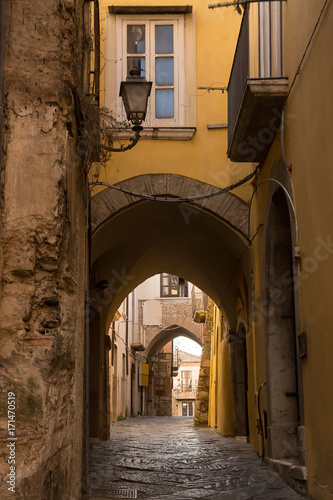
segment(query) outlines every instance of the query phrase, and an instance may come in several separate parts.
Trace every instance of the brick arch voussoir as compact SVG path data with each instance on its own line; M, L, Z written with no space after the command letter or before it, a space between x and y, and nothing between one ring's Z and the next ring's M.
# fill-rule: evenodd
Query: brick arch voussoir
M217 191L218 187L189 178L178 175L170 174L151 174L136 177L117 184L117 186L129 191L151 196L163 195L172 197L191 198L197 196L209 194ZM215 197L193 202L189 205L208 211L222 219L229 225L243 235L247 236L248 213L249 209L247 204L231 193L225 193ZM93 196L91 204L91 223L93 232L100 226L117 213L140 201L137 197L109 188ZM184 216L191 217L191 212L187 212L185 208Z

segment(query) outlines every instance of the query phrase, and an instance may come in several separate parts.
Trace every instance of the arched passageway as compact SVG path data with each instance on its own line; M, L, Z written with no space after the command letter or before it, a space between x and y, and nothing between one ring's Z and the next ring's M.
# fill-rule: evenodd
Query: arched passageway
M108 318L110 322L117 307L132 289L147 278L165 269L169 273L184 277L206 292L218 306L223 306L232 322L235 316L233 295L237 292L231 279L242 255L242 266L245 262L246 238L232 228L222 219L206 210L195 208L188 220L184 216L184 210L194 209L191 204L163 203L144 201L130 205L97 228L93 236L92 255L95 284L105 280L109 285L109 291L100 302L103 309L109 309Z
M248 240L246 236L248 205L230 193L198 203L139 201L132 196L107 189L92 198L92 211L91 298L101 317L100 330L93 333L103 345L105 335L117 309L128 294L148 277L163 271L174 275L181 276L205 292L224 312L230 326L236 328L236 303L238 290L235 275L249 276ZM179 176L165 175L138 177L121 185L127 189L151 195L163 195L167 197L190 197L200 193L213 193L217 188ZM99 370L99 378L107 378L106 371ZM106 386L106 383L100 383L100 387Z
M185 337L197 343L202 347L202 339L194 333L185 328L178 325L171 325L170 327L163 330L154 338L147 348L147 358L153 354L159 351L163 346L176 338L180 336Z
M147 347L146 352L147 361L149 368L149 383L147 389L147 410L146 414L152 416L173 416L173 403L175 379L179 374L179 370L181 361L175 353L173 342L179 336L189 339L202 346L202 336L195 333L183 327L176 325L172 325L158 333ZM195 398L195 394L188 393L185 397L193 396L193 406ZM190 391L192 393L192 387Z

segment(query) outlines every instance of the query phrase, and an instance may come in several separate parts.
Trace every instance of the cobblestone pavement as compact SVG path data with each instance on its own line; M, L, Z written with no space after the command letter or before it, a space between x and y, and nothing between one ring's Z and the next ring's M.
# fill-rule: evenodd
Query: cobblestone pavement
M197 499L218 500L267 500L304 499L283 482L281 478L267 467L253 450L252 445L240 442L232 438L225 438L208 428L194 428L192 419L177 417L139 417L111 424L112 440L94 445L91 450L90 482L92 490L91 499L120 498L135 498L149 500L193 500Z

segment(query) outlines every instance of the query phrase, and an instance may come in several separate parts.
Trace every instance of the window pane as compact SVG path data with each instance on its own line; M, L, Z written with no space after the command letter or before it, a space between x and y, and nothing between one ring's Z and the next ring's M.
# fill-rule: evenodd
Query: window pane
M145 25L127 25L127 54L145 54Z
M173 89L157 89L155 93L156 99L156 118L174 118L174 93Z
M155 25L155 52L158 54L169 54L173 53L173 25Z
M169 86L174 84L174 62L173 58L165 57L167 58L162 58L158 57L155 61L155 82L157 86Z
M174 295L178 296L178 277L174 276L172 276L171 279L171 294Z
M130 71L135 69L140 71L140 76L145 76L145 58L143 57L128 57L127 60L127 76L130 76Z

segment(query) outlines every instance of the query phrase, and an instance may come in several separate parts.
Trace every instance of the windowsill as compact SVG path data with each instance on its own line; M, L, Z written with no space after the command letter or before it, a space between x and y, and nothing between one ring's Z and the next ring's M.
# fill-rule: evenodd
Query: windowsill
M122 14L129 15L138 14L142 15L159 14L185 14L192 13L192 6L188 5L176 6L113 6L109 6L109 14Z
M191 299L191 297L187 297L175 296L161 296L160 299Z
M194 135L196 131L196 127L144 127L143 131L140 134L140 139L155 140L173 140L186 141L191 140ZM117 139L124 140L134 138L134 133L130 129L125 131L121 131L117 133Z

